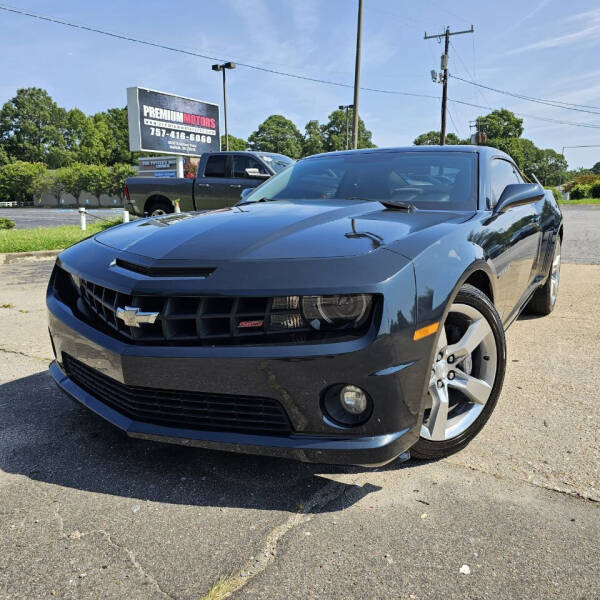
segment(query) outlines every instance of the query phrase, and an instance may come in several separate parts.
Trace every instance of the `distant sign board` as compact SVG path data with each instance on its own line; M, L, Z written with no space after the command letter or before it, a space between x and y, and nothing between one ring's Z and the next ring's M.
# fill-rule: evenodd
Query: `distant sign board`
M219 105L139 87L127 88L130 151L143 151L190 156L200 156L203 152L220 151L219 118Z

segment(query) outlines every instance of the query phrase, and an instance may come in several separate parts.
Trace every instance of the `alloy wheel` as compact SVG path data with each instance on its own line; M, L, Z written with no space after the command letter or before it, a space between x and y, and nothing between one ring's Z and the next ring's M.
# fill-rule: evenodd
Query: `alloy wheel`
M431 405L425 412L424 419L421 429L421 438L433 441L443 441L457 437L468 429L482 412L492 392L496 375L498 353L494 334L489 323L482 313L471 305L454 303L451 307L438 339L437 350L432 369L428 392Z
M552 265L550 277L550 290L551 302L553 306L556 302L558 291L560 276L561 256L561 252L560 241L557 241L557 243Z

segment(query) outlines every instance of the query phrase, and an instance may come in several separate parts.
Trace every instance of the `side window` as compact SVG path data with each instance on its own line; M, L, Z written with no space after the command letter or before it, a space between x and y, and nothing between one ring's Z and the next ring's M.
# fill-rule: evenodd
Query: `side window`
M492 201L494 205L498 202L506 186L515 183L522 183L521 179L513 165L508 161L501 159L493 159L491 165L491 179Z
M240 178L247 177L245 170L248 168L256 168L259 172L264 174L268 174L264 166L254 159L253 157L244 155L234 155L233 160L233 177Z
M221 178L226 177L226 155L213 155L208 158L204 173L204 177L219 177Z

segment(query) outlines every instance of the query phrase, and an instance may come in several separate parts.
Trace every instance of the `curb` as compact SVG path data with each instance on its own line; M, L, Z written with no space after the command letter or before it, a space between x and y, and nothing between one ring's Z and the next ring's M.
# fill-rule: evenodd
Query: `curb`
M46 250L42 251L21 252L7 253L0 253L0 265L2 265L19 262L28 262L56 257L63 250Z

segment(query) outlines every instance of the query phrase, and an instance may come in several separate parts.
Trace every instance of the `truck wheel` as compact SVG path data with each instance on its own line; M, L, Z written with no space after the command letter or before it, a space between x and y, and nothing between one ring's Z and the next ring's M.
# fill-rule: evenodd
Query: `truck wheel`
M174 213L174 208L171 202L164 198L158 198L160 199L155 199L148 202L147 207L146 213L150 216L158 216L166 214Z

